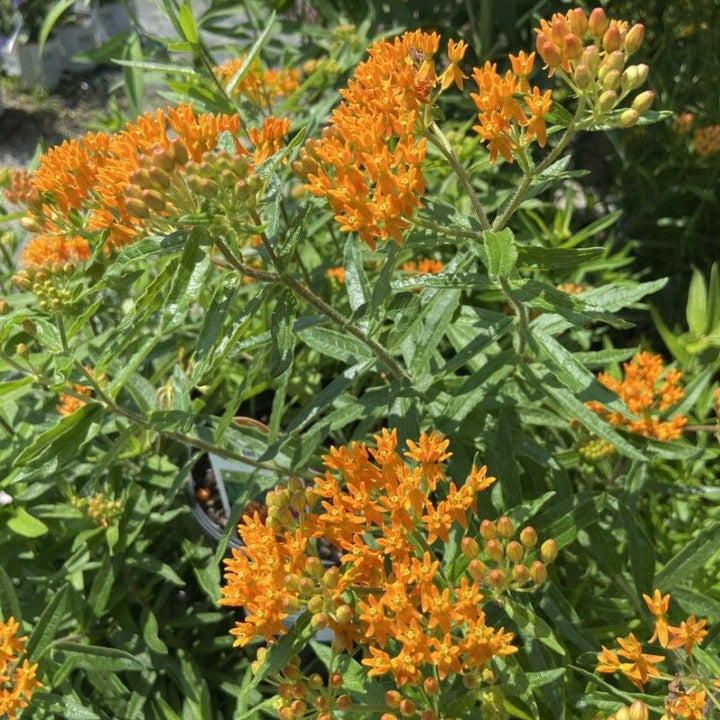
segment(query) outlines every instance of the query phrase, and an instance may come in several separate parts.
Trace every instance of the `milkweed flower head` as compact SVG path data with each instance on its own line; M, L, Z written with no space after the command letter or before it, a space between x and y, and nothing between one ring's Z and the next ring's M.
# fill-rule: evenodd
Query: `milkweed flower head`
M624 375L623 379L618 379L607 373L600 373L597 378L603 385L616 393L636 419L629 418L617 411L609 412L600 402L592 401L586 405L612 425L646 437L661 440L673 440L678 438L687 422L686 416L679 414L674 415L668 420L661 419L663 415L684 396L684 391L680 383L682 376L681 372L672 368L665 369L664 362L661 356L647 352L640 352L634 358L623 365Z
M25 654L27 637L18 637L19 623L11 616L5 621L0 621L0 717L7 717L11 720L15 720L19 711L28 706L34 692L38 688L42 686L36 677L38 663L30 664L26 657L21 662L20 658Z
M426 183L421 169L427 144L421 135L431 122L430 110L439 93L452 84L462 85L463 75L458 66L467 46L461 41L449 45L450 66L438 77L434 60L441 40L437 34L414 31L393 39L379 41L369 48L369 59L358 65L353 78L341 92L343 100L333 113L320 139L308 141L293 166L297 174L305 179L307 191L327 199L342 230L358 233L361 239L374 248L377 241L393 240L400 245L410 216L420 207Z
M694 132L694 143L695 151L700 157L705 158L709 157L720 152L720 124L698 127Z
M548 20L543 19L536 30L536 50L550 76L559 75L586 105L591 119L597 121L602 115L608 121L607 113L619 109L623 100L643 86L648 76L648 66L644 64L628 65L628 59L641 47L644 37L644 26L640 23L631 26L627 21L609 19L602 8L594 8L588 16L582 8L574 8L564 14L556 13ZM613 116L613 122L622 127L628 127L636 123L642 114L649 110L654 100L654 93L645 90L634 97L629 107Z
M710 678L706 669L698 668L696 662L689 662L695 647L700 645L708 632L705 628L706 620L691 615L678 626L669 624L668 616L671 596L655 589L652 595L643 594L643 599L654 621L654 632L647 642L658 644L666 654L660 655L647 652L640 641L631 633L626 637L617 637L618 649L609 649L603 646L597 657L596 673L621 673L643 693L646 684L655 678L670 681L665 702L665 720L685 719L690 720L703 720L712 693L714 703L720 702L720 680ZM647 710L636 706L635 715L625 713L622 709L611 716L618 720L622 718L647 717ZM672 665L674 675L669 675L659 667L672 655L676 656Z
M285 68L275 69L263 67L260 59L256 57L250 63L244 74L232 90L232 97L246 100L259 108L270 109L277 100L287 97L300 87L301 70L293 68ZM213 72L223 85L227 86L244 66L246 62L246 56L232 58L215 67Z
M267 495L267 519L256 513L243 519L238 530L244 546L226 560L221 604L245 607L246 617L231 630L236 645L245 646L259 636L269 642L286 632L285 622L292 613L307 612L313 629L331 628L336 650L360 651L368 676L389 676L398 687L422 685L428 678L479 673L492 658L517 652L512 633L489 625L482 606L509 586L535 588L546 576L533 578L533 567L552 561L557 551L553 545L540 545L535 531L527 527L514 542L515 529L507 518L489 521L497 550L494 561L475 524L477 496L495 481L483 467L475 467L461 484L446 476L445 463L451 456L448 440L433 430L408 443L406 452L398 450L397 430L382 430L370 445L354 442L346 447L334 447L322 458L326 471L307 487L297 479ZM441 569L442 549L454 528L468 534L461 560L466 569L449 579ZM322 563L318 547L330 547L338 563ZM513 576L513 567L526 563L525 572ZM494 571L505 574L502 585Z

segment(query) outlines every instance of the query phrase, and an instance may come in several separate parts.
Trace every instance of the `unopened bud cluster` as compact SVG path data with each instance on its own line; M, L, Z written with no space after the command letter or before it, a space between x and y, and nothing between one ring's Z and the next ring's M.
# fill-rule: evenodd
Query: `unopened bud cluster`
M583 459L587 462L594 464L611 455L616 451L611 442L598 438L592 438L585 442L578 447L578 452Z
M612 715L608 716L607 720L649 720L649 708L640 700L635 700L631 705L622 707Z
M529 526L523 528L515 540L516 529L510 518L503 516L494 521L486 519L481 522L479 533L481 542L471 537L463 538L461 545L462 554L469 560L468 572L472 578L493 589L494 593L498 595L505 591L518 590L532 590L543 584L547 579L547 565L557 557L557 544L552 538L547 540L537 547L539 540L536 530Z
M644 64L628 64L629 57L641 47L644 36L644 27L641 23L630 26L626 21L609 20L602 8L595 8L588 17L581 8L574 8L564 15L557 13L548 21L543 20L536 39L536 48L552 74L556 71L589 106L592 119L596 120L619 107L623 100L645 84L648 74L648 66ZM644 91L635 96L630 106L616 116L613 121L621 127L631 127L653 104L654 92Z
M95 523L106 528L109 526L110 521L122 512L123 506L122 501L108 499L102 492L88 497L81 497L75 496L71 498L71 504L82 512Z
M298 720L309 717L319 720L330 720L337 717L336 713L349 711L353 705L349 695L341 691L343 680L342 674L335 672L330 674L326 679L318 673L305 675L301 668L301 658L294 655L278 673L270 676L270 681L276 685L277 709L279 720ZM258 672L268 652L267 648L259 648L256 658L251 667L253 672Z
M68 286L67 282L74 273L76 268L73 263L56 264L47 264L40 267L29 266L26 270L21 270L11 278L11 282L21 291L30 291L37 297L39 309L46 312L55 313L61 311L71 303L71 292Z

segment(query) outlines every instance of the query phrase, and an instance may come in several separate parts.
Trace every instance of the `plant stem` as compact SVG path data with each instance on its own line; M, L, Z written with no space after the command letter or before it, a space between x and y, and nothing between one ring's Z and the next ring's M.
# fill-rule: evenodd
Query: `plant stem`
M529 321L527 308L525 304L513 297L512 293L512 289L507 278L499 275L498 280L505 296L515 312L518 318L519 324L519 335L517 351L521 358L523 357L527 342L528 328Z
M575 131L577 122L584 108L584 103L582 98L578 103L575 115L558 143L539 165L538 165L530 172L526 172L520 184L501 215L497 217L492 225L492 230L496 232L503 229L516 210L522 200L524 195L532 180L554 162L566 147Z
M253 270L236 259L223 240L216 239L215 244L232 267L237 271L264 282L282 283L336 324L354 336L362 342L377 355L395 377L409 379L408 375L399 363L389 354L385 348L355 325L346 317L337 311L292 276L284 272L275 273Z
M466 171L455 155L446 137L434 121L427 129L425 135L440 151L448 161L463 185L484 230L491 230L492 227L468 176Z
M481 233L464 230L459 230L447 227L441 225L420 217L407 217L406 220L411 224L428 229L433 230L439 233L460 238L466 238L475 239L481 241L483 240Z

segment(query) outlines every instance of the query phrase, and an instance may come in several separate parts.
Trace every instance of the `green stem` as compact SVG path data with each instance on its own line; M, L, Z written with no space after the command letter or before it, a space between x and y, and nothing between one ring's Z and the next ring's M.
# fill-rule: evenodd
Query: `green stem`
M468 238L482 241L482 234L477 232L462 230L458 230L453 228L449 228L420 217L407 217L406 220L411 224L428 229L433 230L439 233L460 238Z
M347 318L333 308L292 276L286 273L272 273L254 270L247 267L236 258L222 240L216 239L215 244L231 266L237 271L264 282L282 283L336 324L357 338L376 354L396 378L410 379L408 375L399 363L389 354L385 348L355 325Z
M482 206L466 171L455 155L446 137L434 121L427 129L425 135L440 151L448 161L451 166L460 180L467 193L475 212L479 219L484 230L491 230L492 227Z
M527 342L529 320L527 306L512 295L512 289L508 280L506 277L500 276L498 279L504 294L518 318L519 326L519 335L517 351L521 358L523 357Z
M55 316L63 350L64 354L70 354L70 352L62 316L60 313L56 313Z
M555 161L567 146L575 131L579 117L584 109L584 103L581 98L572 120L558 143L542 162L536 166L532 172L526 172L521 182L503 212L492 224L492 230L496 232L504 228L521 202L527 189L534 178L541 173Z

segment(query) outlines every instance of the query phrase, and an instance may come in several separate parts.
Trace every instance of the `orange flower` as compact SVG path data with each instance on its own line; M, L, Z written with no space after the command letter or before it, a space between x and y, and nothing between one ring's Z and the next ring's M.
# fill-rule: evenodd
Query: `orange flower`
M283 138L289 133L291 121L287 118L278 118L271 116L264 119L261 129L249 128L248 133L249 138L254 147L254 151L253 156L255 164L259 164L273 155L283 147Z
M625 376L623 380L619 380L606 373L600 373L597 380L617 394L631 413L637 415L639 419L630 419L618 412L609 413L599 402L590 402L586 405L614 426L624 428L636 434L661 440L677 440L688 419L683 415L677 415L666 421L660 420L658 414L668 409L685 395L679 384L682 377L680 372L674 369L668 369L663 376L664 364L661 356L646 352L640 352L630 361L623 365Z
M21 262L26 267L50 267L61 266L67 263L75 263L87 260L90 256L90 248L88 242L80 236L66 237L40 234L30 238L21 254Z
M656 639L662 647L667 647L668 643L668 624L665 616L668 611L670 596L669 594L662 596L659 590L655 589L652 599L650 596L643 594L643 597L650 611L655 617L655 631L653 635L650 639L650 643Z
M43 685L36 679L37 663L31 665L25 657L21 663L19 656L25 653L25 645L26 637L16 637L20 624L11 617L6 621L0 621L0 716L6 716L11 720L15 720L17 711L26 708L35 690Z
M686 621L682 621L679 627L668 626L668 631L672 637L668 644L668 648L672 649L677 648L682 646L688 656L691 654L693 646L702 642L708 631L704 629L706 623L705 619L696 620L695 615L691 615Z
M606 673L613 673L619 670L642 692L643 688L643 683L648 681L651 676L658 676L660 673L654 665L666 659L662 656L647 654L642 652L643 648L631 632L627 638L618 637L617 641L621 648L615 652L602 646L602 652L597 656L598 660L597 672ZM619 657L625 658L631 662L621 662Z
M672 718L682 718L685 720L702 720L707 716L705 712L706 706L706 691L697 691L695 692L681 692L680 694L668 696L666 703L666 709Z
M694 135L694 144L696 153L701 157L705 158L720 152L720 125L712 125L695 129Z
M290 95L299 87L300 71L296 69L271 69L263 68L257 57L251 64L247 72L233 90L233 97L242 97L258 107L270 107L273 101ZM228 60L214 68L214 73L223 84L227 85L245 63L245 57Z
M468 78L459 67L459 63L462 61L468 46L462 39L456 42L451 39L448 42L447 54L451 64L445 69L438 79L441 89L444 90L454 83L461 91L463 88L463 80Z
M327 276L331 281L335 281L340 284L345 284L345 269L341 266L329 268L325 271L326 278Z

